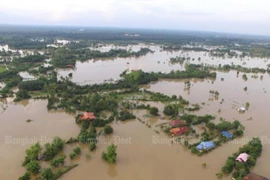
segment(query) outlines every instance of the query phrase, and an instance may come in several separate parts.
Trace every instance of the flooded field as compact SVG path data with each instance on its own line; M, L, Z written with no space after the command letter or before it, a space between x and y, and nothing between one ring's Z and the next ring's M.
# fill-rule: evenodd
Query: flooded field
M106 80L113 79L120 79L119 74L125 70L134 70L141 69L146 72L163 72L167 73L173 70L184 70L185 64L181 64L177 63L174 64L170 63L170 58L178 56L187 58L190 57L189 63L198 64L205 64L212 65L216 66L229 64L240 65L244 67L252 68L256 67L263 68L267 69L268 60L263 58L252 58L248 57L242 58L228 58L212 57L209 53L205 52L183 51L172 51L174 52L163 51L159 46L155 46L135 46L121 47L127 49L131 49L130 48L134 51L139 50L140 47L147 47L156 52L150 53L144 56L140 57L120 58L116 58L100 59L90 60L86 62L76 62L76 69L58 69L59 76L68 77L69 72L73 74L71 80L79 84L87 84L102 83ZM110 46L104 46L102 47L96 49L102 51L104 51L116 47Z
M85 179L91 177L95 179L138 180L152 179L159 180L170 179L174 180L183 179L193 180L200 179L217 180L215 173L219 173L228 156L235 152L252 137L261 137L264 145L262 155L253 171L270 178L269 166L270 152L270 122L268 116L270 104L270 80L269 74L257 74L257 78L252 74L247 74L249 80L243 81L241 72L238 76L236 70L228 73L218 72L216 80L210 79L192 79L190 90L185 89L185 80L162 80L143 87L143 88L168 95L180 95L192 104L198 104L203 108L195 113L202 115L208 114L215 115L217 123L221 117L229 121L238 120L245 126L244 136L233 143L228 143L201 157L192 154L183 146L175 143L171 144L171 139L165 135L155 133L156 125L168 121L145 117L146 111L140 110L134 112L137 116L149 124L151 128L137 120L129 121L124 123L118 122L113 122L114 132L112 136L107 136L97 144L97 150L90 153L87 147L82 146L82 156L66 163L71 164L77 163L80 165L60 178L64 180ZM0 102L0 146L1 152L0 179L16 179L26 171L21 165L25 155L25 151L31 144L27 142L24 144L9 140L25 137L45 143L57 135L66 140L72 137L76 137L80 130L74 121L74 115L70 115L60 111L47 111L47 100L31 100L18 103L9 102ZM204 63L214 65L235 63L247 67L255 67L266 68L268 63L267 59L256 59L246 58L242 60L238 59L231 59L213 58L203 52L170 52L162 51L159 47L155 46L150 48L156 51L138 58L125 58L89 60L88 62L76 62L76 69L58 69L59 76L68 76L69 73L73 73L72 81L81 84L101 83L110 78L119 79L119 74L125 70L141 69L148 72L153 71L169 72L173 70L184 70L184 65L170 63L168 58L178 56L192 57L189 62L199 64ZM117 164L110 165L101 160L101 154L110 142L117 144ZM247 103L251 103L249 109L244 113L240 113L236 110ZM209 90L219 91L219 95L216 99L210 95ZM160 103L155 103L161 113L165 104ZM86 158L87 153L91 154L91 158ZM71 147L64 150L70 153ZM203 163L207 164L206 168L201 167ZM133 51L140 48L135 45ZM231 176L222 179L229 180ZM28 123L27 119L34 120ZM248 91L243 91L246 86ZM102 47L105 52L106 47ZM202 60L198 61L199 56Z
M25 150L30 147L32 143L39 142L44 143L51 142L54 137L58 136L64 139L67 139L78 134L79 128L74 122L74 116L58 111L52 111L48 112L46 106L48 101L40 100L36 101L32 100L28 101L24 101L15 104L10 101L7 105L0 101L0 125L1 129L0 134L0 145L1 153L0 158L1 162L0 169L0 179L17 179L26 171L21 165L25 155ZM29 119L33 121L30 122L25 121Z

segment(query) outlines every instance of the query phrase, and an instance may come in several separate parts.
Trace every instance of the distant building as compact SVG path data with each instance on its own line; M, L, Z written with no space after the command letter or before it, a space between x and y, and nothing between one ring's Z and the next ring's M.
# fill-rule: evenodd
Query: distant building
M237 161L242 162L246 162L248 159L249 155L247 153L243 153L239 155L236 159Z

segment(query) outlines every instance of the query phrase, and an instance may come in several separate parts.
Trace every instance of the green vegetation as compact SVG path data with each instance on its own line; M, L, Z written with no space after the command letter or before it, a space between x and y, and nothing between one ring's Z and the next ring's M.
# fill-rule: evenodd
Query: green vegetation
M53 180L55 175L54 174L51 168L47 168L43 169L43 170L41 174L41 178L44 180Z
M38 159L41 149L41 147L39 143L37 143L33 145L28 149L26 151L26 155L24 161L22 165L25 166L32 161L34 161Z
M166 105L164 108L163 114L164 113L166 115L174 116L178 115L179 109L178 105L174 104L168 104L170 105Z
M7 69L3 66L0 65L0 73L7 71Z
M149 110L151 115L157 116L159 111L158 108L154 107L151 107L150 110Z
M33 174L38 174L40 169L40 166L37 160L31 160L26 166L27 171Z
M113 144L107 147L107 152L105 153L104 151L102 154L102 159L110 163L111 164L117 163L116 162L116 158L117 154L116 152L117 146Z
M70 155L70 159L73 159L80 154L81 154L81 151L80 147L75 147Z
M117 115L117 120L124 121L132 119L135 119L137 117L135 115L127 111L120 111L118 117Z
M23 176L18 179L20 180L31 180L31 176L30 173L26 172Z
M51 143L46 143L45 146L44 153L43 151L43 156L44 160L48 161L54 158L58 153L62 151L64 145L64 141L58 137L56 137L52 140L54 141L50 144Z
M64 155L62 155L52 160L51 161L51 166L56 167L58 167L61 163L63 165L65 162L66 156Z

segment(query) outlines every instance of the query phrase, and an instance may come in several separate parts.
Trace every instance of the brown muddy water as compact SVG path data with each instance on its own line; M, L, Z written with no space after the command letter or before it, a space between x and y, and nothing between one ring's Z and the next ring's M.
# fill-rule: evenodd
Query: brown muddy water
M219 72L216 80L208 79L204 80L192 79L190 90L184 89L184 80L179 81L173 80L161 80L144 87L144 88L169 95L181 95L192 104L199 103L203 109L194 113L203 115L208 114L216 115L216 123L221 116L230 122L237 118L245 127L244 137L224 145L201 157L193 155L181 145L175 143L171 145L171 138L162 134L157 134L153 131L158 129L156 125L168 121L144 116L147 112L143 110L134 112L137 116L151 126L151 129L136 119L125 123L117 122L113 123L114 132L112 136L101 136L96 152L90 152L87 146L82 146L82 155L73 161L67 160L67 164L76 163L80 165L60 178L64 180L83 179L107 179L124 180L128 179L141 180L188 179L186 180L206 179L213 180L217 179L215 174L220 171L228 156L235 152L252 137L261 137L264 143L263 152L253 171L259 174L269 177L270 157L270 123L269 119L270 95L270 79L268 74L264 74L262 80L259 73L257 79L250 77L254 74L248 74L248 81L243 81L241 72L237 78L235 70L228 73ZM47 111L47 101L43 100L36 101L32 100L14 104L9 98L7 102L0 102L0 148L1 152L0 179L17 179L26 171L21 165L25 155L25 150L32 144L24 139L46 143L56 136L66 139L77 136L79 128L74 121L74 115L70 115L60 111ZM183 54L180 52L164 52L157 49L155 53L138 58L119 58L112 60L101 60L78 63L76 70L57 70L62 77L73 71L73 81L81 83L99 83L111 78L119 78L119 74L126 69L142 69L146 71L161 71L168 72L172 70L183 69L182 65L169 63L168 58ZM194 63L223 64L238 63L242 65L245 60L245 67L266 67L267 59L247 59L243 60L235 59L213 59L204 53L184 52L185 54L195 58ZM101 158L101 154L111 142L117 144L117 163L113 165L106 164ZM245 106L246 101L250 103L249 110L242 114L237 112L237 108ZM209 90L219 91L218 100L210 96ZM75 145L64 147L67 156ZM148 102L158 107L162 112L164 104ZM202 56L202 61L195 60L198 56ZM203 163L207 164L206 168L201 167ZM34 120L29 123L25 122L28 119ZM222 179L229 180L231 176ZM244 91L245 86L248 90Z
M153 46L135 46L121 47L127 49L131 49L130 48L134 51L139 50L139 47L147 47L156 52L153 53L148 53L147 55L140 57L118 58L99 59L91 60L84 62L77 62L75 69L57 69L59 76L68 77L69 72L73 74L71 80L79 84L87 84L102 83L106 80L113 79L120 79L119 74L125 70L130 70L142 69L143 71L150 72L152 71L157 72L164 72L168 73L172 70L183 70L185 66L177 63L174 64L170 63L169 59L176 56L187 57L192 58L188 62L196 64L200 64L202 63L216 66L220 65L231 64L240 65L244 67L252 67L267 68L268 60L261 58L250 58L248 57L240 59L241 58L225 58L211 57L209 53L202 52L186 51L176 51L170 52L166 51L162 51L160 47L152 45ZM113 46L105 46L97 49L97 50L104 51L111 48L116 48ZM197 60L200 56L202 60Z

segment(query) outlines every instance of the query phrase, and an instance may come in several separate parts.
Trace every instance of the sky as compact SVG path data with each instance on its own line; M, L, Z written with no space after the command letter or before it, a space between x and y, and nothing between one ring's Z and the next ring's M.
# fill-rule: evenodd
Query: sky
M40 25L87 26L112 27L142 28L153 29L172 29L185 30L208 31L266 35L270 35L270 0L46 0L42 1L36 0L3 0L0 4L0 24Z

